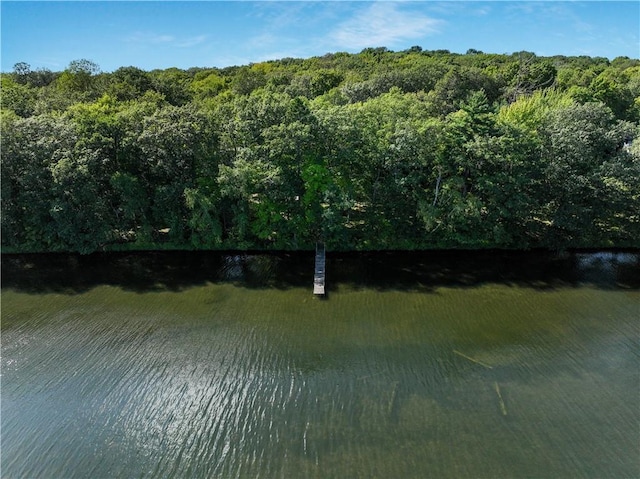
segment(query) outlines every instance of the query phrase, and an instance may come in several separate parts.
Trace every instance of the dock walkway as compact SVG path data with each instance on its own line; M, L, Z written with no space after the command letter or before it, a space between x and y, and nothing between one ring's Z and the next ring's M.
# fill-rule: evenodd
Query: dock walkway
M326 271L325 267L326 263L325 248L324 243L319 242L316 244L315 267L314 280L314 284L313 295L325 295L325 281Z

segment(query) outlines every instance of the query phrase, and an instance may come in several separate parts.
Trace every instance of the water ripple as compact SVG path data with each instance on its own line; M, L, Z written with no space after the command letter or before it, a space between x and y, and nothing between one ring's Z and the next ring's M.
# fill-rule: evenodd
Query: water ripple
M56 293L35 295L3 289L2 360L2 473L9 478L170 477L459 477L532 477L542 470L554 477L635 477L640 471L637 453L639 413L638 292L586 286L548 290L487 283L468 288L440 287L430 292L418 287L400 291L345 287L333 292L329 301L314 301L307 289L257 288L247 284L212 283L181 291L132 292L106 285L72 296ZM257 262L245 274L271 274L281 266ZM237 275L238 260L229 261L227 276Z

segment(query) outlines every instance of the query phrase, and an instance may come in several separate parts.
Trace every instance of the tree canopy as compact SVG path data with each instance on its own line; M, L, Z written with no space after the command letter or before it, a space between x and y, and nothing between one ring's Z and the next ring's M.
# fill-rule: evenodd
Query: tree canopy
M75 60L63 71L34 70L26 63L16 64L13 72L1 74L2 180L2 246L9 251L80 251L147 248L307 249L321 237L333 250L459 248L543 248L640 246L640 60L626 58L540 57L527 51L503 56L471 49L465 54L424 50L417 46L401 52L369 47L358 54L336 53L304 59L289 58L229 68L200 68L145 71L130 65L105 73L92 60Z

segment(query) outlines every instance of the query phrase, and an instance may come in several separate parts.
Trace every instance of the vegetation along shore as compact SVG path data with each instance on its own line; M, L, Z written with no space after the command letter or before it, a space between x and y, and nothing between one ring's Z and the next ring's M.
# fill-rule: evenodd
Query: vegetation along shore
M4 252L63 251L84 253L129 249L311 249L321 237L329 250L622 247L640 247L640 60L622 57L612 60L596 57L539 57L532 53L488 54L475 50L461 54L412 48L400 52L371 47L357 54L335 53L304 59L288 58L236 67L177 69L146 71L130 66L106 73L90 60L73 60L65 71L33 70L23 62L2 76L2 245Z

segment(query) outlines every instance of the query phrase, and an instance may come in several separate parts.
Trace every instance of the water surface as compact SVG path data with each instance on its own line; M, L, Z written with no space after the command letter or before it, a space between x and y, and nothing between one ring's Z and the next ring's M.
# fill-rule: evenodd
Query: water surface
M328 299L312 297L313 254L247 255L208 253L150 253L79 256L57 255L4 256L2 260L2 332L1 455L2 478L186 477L437 478L553 477L624 478L640 477L640 335L640 255L636 253L445 253L327 254Z

